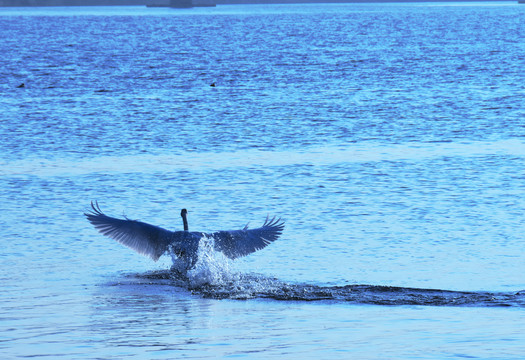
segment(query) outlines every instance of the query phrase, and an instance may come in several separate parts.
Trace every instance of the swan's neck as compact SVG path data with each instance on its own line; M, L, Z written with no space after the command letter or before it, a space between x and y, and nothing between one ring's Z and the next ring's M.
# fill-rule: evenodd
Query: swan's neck
M182 213L181 215L183 220L184 231L188 231L189 230L188 228L188 224L187 220L186 213Z

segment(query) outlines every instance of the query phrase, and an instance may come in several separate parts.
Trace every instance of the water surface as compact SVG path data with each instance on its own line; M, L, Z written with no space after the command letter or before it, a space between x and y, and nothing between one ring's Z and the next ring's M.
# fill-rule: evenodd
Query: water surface
M470 3L231 6L185 10L126 7L94 8L0 8L0 134L0 233L4 245L0 253L0 352L6 357L150 359L240 357L355 358L372 359L521 358L525 350L523 261L525 125L524 99L525 8L514 3ZM189 208L190 231L211 231L260 226L268 214L280 216L287 222L281 239L251 256L231 262L215 253L206 253L195 269L181 277L172 271L173 259L166 255L156 263L97 233L83 217L91 200L98 200L103 210L114 217L123 215L174 230L181 229L180 208Z

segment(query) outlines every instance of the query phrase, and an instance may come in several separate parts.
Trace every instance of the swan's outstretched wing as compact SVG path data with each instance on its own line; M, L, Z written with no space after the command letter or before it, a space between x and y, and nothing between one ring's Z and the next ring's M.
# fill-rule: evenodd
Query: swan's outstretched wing
M281 234L284 228L284 222L275 218L269 220L268 217L262 227L248 230L246 226L243 230L225 231L221 231L210 234L215 240L215 249L223 253L231 259L233 259L247 255L265 247L269 244L277 239Z
M92 225L101 233L136 251L141 254L148 256L155 261L167 250L168 246L172 239L173 233L162 228L138 221L126 219L119 219L107 216L100 209L97 203L91 202L92 210L84 214Z

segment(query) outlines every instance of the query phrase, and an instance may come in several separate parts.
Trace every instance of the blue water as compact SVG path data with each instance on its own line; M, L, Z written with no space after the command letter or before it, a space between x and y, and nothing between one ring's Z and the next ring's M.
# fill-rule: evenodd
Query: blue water
M489 358L521 359L525 353L525 259L523 230L525 226L525 71L525 7L512 2L464 3L230 6L183 10L134 7L82 8L0 8L0 239L0 354L6 359L30 357L60 359L287 358L418 359ZM83 217L93 199L111 216L126 216L174 230L181 230L180 208L188 208L190 231L212 231L261 226L267 215L282 217L287 223L282 237L265 249L233 262L211 251L184 277L172 271L173 259L166 255L156 263L99 234Z

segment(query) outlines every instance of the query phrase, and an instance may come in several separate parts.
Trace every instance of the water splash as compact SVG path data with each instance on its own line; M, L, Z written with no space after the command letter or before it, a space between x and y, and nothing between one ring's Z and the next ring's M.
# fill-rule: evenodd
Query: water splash
M226 257L223 253L215 251L214 246L214 239L205 235L200 239L197 253L198 259L194 266L190 270L187 263L170 252L173 264L170 271L180 280L184 280L187 287L191 289L200 287L206 285L219 285L234 281L237 275L232 266L232 261Z
M223 254L214 250L214 239L210 237L205 236L200 240L198 252L198 260L194 268L187 273L191 288L196 288L208 284L219 285L234 280L236 274L235 273L232 268L232 262Z

